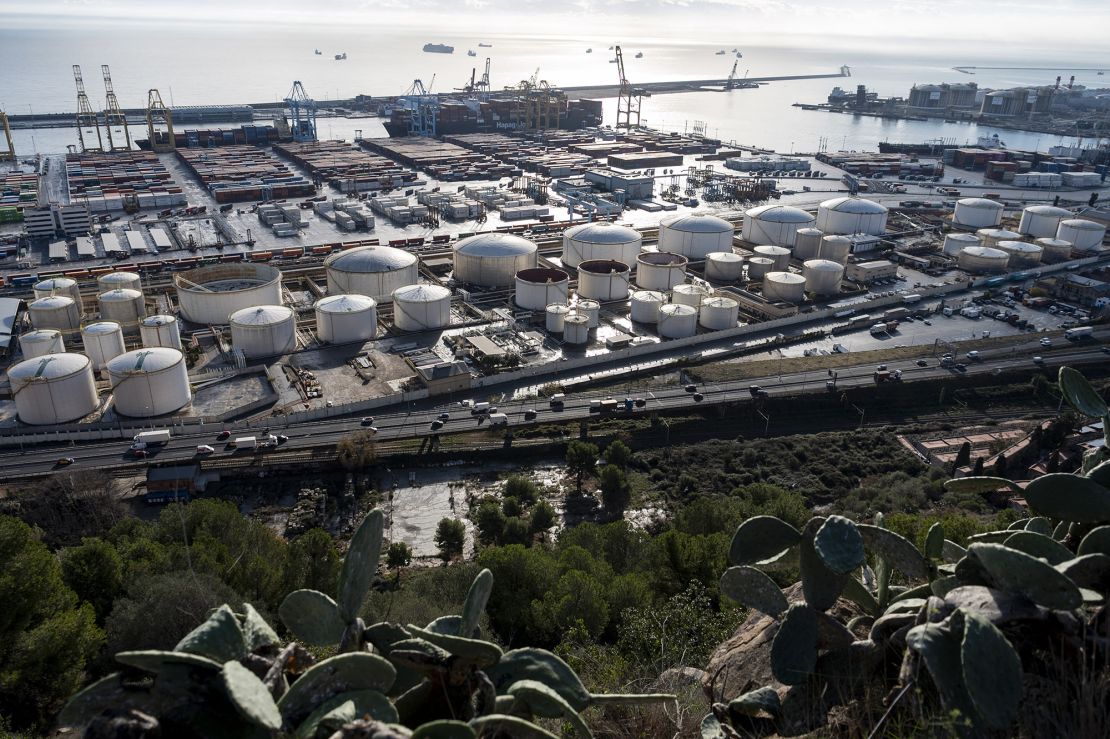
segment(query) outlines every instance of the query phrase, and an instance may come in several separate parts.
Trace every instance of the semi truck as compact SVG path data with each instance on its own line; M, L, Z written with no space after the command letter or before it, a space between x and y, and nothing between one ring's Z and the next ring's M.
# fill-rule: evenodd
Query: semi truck
M171 438L171 432L167 429L159 429L161 430L146 431L138 434L133 437L133 444L142 444L145 446L159 445L167 443Z
M1086 338L1090 338L1093 333L1093 327L1076 327L1072 328L1066 329L1064 335L1065 339L1072 341L1077 341Z

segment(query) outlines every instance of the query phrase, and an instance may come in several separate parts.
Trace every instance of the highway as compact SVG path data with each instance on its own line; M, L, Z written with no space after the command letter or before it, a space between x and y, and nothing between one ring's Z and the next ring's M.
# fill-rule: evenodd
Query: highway
M252 460L263 454L277 460L296 451L302 458L309 449L333 447L345 435L368 428L359 418L350 416L285 426L276 418L268 430L289 437L279 448L261 451L228 448L215 438L225 427L215 423L193 428L162 446L150 450L148 458L137 460L128 456L128 442L120 440L70 444L39 445L23 449L11 447L0 450L0 473L5 478L44 475L62 469L85 470L131 470L140 475L145 466L220 459L220 468L232 460ZM543 399L513 400L500 405L497 410L507 416L510 429L545 423L571 422L600 415L590 401L612 397L620 402L620 409L603 415L614 416L752 401L749 385L759 385L773 397L825 391L826 371L808 372L698 385L701 401L683 387L671 385L636 390L635 397L645 399L645 406L624 411L624 397L607 393L585 393L568 396L562 408L553 408ZM489 428L486 417L472 414L469 408L457 403L450 406L424 407L407 412L378 415L373 420L377 440L394 440L463 433ZM1065 343L1052 349L1022 347L1018 354L1010 347L981 352L982 362L967 362L966 374L1034 368L1033 351L1043 356L1045 368L1108 362L1107 355L1099 345ZM925 367L918 366L915 359L888 363L888 370L902 370L902 382L933 380L962 372L940 368L937 360L929 358ZM874 363L837 369L837 388L873 385ZM266 427L258 422L250 427L228 425L232 438L262 434ZM451 415L437 431L430 428L441 412ZM216 452L205 455L196 454L197 445L211 445ZM58 465L61 458L74 458L72 465ZM535 410L535 419L524 417L528 410Z

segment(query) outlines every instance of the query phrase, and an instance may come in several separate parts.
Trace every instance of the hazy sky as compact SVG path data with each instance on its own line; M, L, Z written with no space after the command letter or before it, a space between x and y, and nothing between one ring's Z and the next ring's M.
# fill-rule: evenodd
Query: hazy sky
M991 45L1027 44L1064 50L1090 49L1098 54L1097 63L1106 63L1110 25L1110 1L1101 0L782 0L0 0L0 18L5 26L23 28L128 21L269 24L301 24L318 26L367 27L405 26L496 33L553 34L591 38L612 36L663 39L678 36L685 40L754 45L762 41L775 42L801 34L822 34L829 46L843 45L849 38L868 37L881 44L898 37L932 38L942 43L959 39L980 39Z

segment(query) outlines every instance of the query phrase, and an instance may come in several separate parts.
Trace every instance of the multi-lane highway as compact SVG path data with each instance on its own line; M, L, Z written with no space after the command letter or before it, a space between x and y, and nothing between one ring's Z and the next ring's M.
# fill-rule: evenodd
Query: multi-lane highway
M216 437L225 427L214 424L190 428L163 446L151 449L148 458L138 461L128 455L128 443L123 440L66 445L62 444L0 449L0 473L5 477L41 475L62 468L58 463L63 457L75 460L65 468L79 470L133 468L138 472L146 465L203 460L253 459L262 454L275 459L319 447L333 447L345 435L370 428L371 423L354 416L284 426L275 420L268 432L288 436L288 440L271 450L230 449ZM562 407L552 407L544 400L512 400L496 409L507 416L510 429L540 423L567 422L600 415L590 402L613 396L619 401L619 409L606 415L638 414L736 402L753 402L749 386L758 385L774 396L826 391L827 374L818 370L804 373L776 375L745 380L697 385L700 401L686 388L672 385L636 390L634 398L644 398L645 404L626 412L623 397L598 392L568 396ZM425 407L409 412L378 415L372 421L376 439L392 440L471 432L489 428L489 419L458 403L449 406ZM888 370L901 370L903 382L1035 368L1031 349L1016 354L1010 347L980 353L982 361L968 362L964 371L941 368L936 359L925 359L926 366L919 366L916 359L888 363ZM1108 362L1108 355L1096 344L1067 344L1051 350L1040 349L1045 368ZM862 364L836 370L837 388L868 386L874 383L875 364ZM263 434L266 427L256 423L253 427L229 426L232 438ZM443 412L450 415L439 429L431 428ZM214 453L197 454L198 445L212 445Z

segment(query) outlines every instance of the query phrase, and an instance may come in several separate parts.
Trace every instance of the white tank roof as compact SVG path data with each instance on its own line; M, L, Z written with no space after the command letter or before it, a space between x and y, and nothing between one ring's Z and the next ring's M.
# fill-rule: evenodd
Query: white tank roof
M1043 247L1029 242L1004 240L997 243L997 248L1003 250L1010 252L1031 253L1039 253L1043 251Z
M145 317L140 322L142 326L152 327L166 325L176 323L176 319L174 316L162 314L158 314Z
M325 262L326 267L344 272L367 273L394 272L409 267L417 261L417 257L410 253L390 246L366 246L350 249L329 257Z
M117 321L99 321L87 325L82 329L82 333L89 334L110 334L122 329L120 325Z
M806 260L802 265L808 270L832 272L840 272L844 270L844 266L834 261L823 259Z
M74 279L63 277L56 277L43 280L35 284L33 289L38 291L63 290L68 290L77 284Z
M789 272L769 272L764 276L767 281L785 285L798 284L804 284L805 278L801 275Z
M841 197L828 200L821 203L819 207L842 213L863 214L878 214L887 213L888 209L879 203L862 198L854 197Z
M242 309L233 313L229 317L230 322L242 325L249 325L266 326L280 323L288 320L293 316L293 312L289 307L271 305L269 306L260 306Z
M565 237L583 242L602 244L623 244L641 239L641 233L629 227L605 221L597 221L578 225L567 229L564 233Z
M814 216L803 210L792 206L771 204L751 209L745 212L745 216L771 222L790 223L809 223L814 221Z
M83 371L90 363L89 358L83 355L74 353L57 353L25 360L11 367L8 372L9 378L27 381L35 379L59 379Z
M314 309L328 313L349 313L370 310L376 306L376 301L369 297L357 294L342 294L323 297L315 303Z
M715 216L707 215L691 214L693 215L679 215L662 221L661 226L678 231L701 233L712 233L733 232L733 226L727 221Z
M33 300L30 304L31 307L36 308L48 309L65 307L74 304L73 299L68 296L62 295L53 295Z
M1001 210L1005 207L1001 203L994 200L983 198L965 198L957 201L957 205L966 208L973 208L995 210Z
M417 284L400 287L392 292L392 296L394 300L398 300L410 302L432 302L450 298L451 292L448 288L439 285Z
M151 347L128 352L111 359L107 364L108 372L114 374L145 373L152 373L167 369L176 365L182 360L182 353L174 349L163 347Z
M507 257L534 254L537 250L537 245L531 241L515 235L504 233L484 233L458 241L454 247L454 252L472 256Z
M995 248L982 246L969 246L963 250L963 253L977 257L999 260L1002 259L1008 259L1008 254L1004 251Z
M1024 211L1033 214L1041 216L1057 217L1066 218L1072 215L1071 211L1058 207L1047 205L1030 206L1025 208Z
M1066 226L1073 229L1080 230L1095 231L1104 230L1105 227L1093 221L1082 219L1067 219L1060 222L1060 226Z
M128 288L119 288L98 294L98 300L105 301L131 301L142 298L142 293L136 290Z

